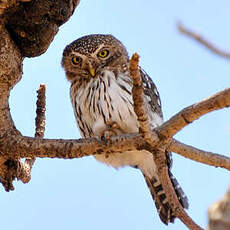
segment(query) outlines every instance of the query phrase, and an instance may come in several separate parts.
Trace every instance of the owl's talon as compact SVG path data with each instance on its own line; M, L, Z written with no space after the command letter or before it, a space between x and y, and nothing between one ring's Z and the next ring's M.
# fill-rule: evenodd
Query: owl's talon
M101 140L105 141L109 141L111 137L118 134L117 131L120 130L119 125L115 122L111 122L106 125L107 127L107 128L105 131L104 129L101 135Z
M101 139L104 141L109 141L112 136L116 134L111 130L106 130L104 131L103 132L101 136Z

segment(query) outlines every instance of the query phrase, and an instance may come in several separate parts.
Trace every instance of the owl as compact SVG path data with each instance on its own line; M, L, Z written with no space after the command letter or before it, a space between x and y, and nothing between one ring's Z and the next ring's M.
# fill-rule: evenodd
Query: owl
M133 105L132 88L133 83L128 70L129 66L129 57L126 49L123 44L112 35L95 34L82 37L74 41L65 48L63 53L62 64L66 74L66 78L71 82L70 95L72 104L76 120L82 137L87 138L92 137L105 138L109 138L113 135L118 135L130 133L138 133L139 126ZM149 188L161 221L167 225L170 222L174 222L175 217L169 204L159 178L157 170L151 153L145 150L137 151L138 150L119 153L105 154L99 154L94 157L99 161L116 168L127 166L135 167L141 171ZM152 130L163 123L163 118L159 94L155 85L149 76L140 68L144 91L144 101ZM170 170L172 164L171 153L165 152L166 155L170 178L176 193L181 204L184 208L188 208L188 200L182 189L173 175Z

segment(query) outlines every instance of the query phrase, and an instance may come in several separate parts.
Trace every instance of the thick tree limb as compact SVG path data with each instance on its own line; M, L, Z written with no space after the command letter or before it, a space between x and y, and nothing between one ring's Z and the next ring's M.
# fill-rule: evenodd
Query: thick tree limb
M167 150L177 153L185 157L198 162L206 164L211 166L224 168L230 170L230 157L229 157L214 153L201 150L189 145L184 144L174 139L173 139L167 147Z
M15 158L23 158L35 156L40 157L74 158L86 156L94 154L98 154L101 152L121 152L129 150L142 149L148 148L145 139L138 134L129 134L115 137L111 137L110 143L106 144L95 139L64 140L56 139L42 139L28 137L24 137L20 135L14 135L10 134L0 137L0 156ZM155 143L158 143L163 134L166 133L166 137L170 136L178 131L175 124L179 124L182 119L182 124L180 128L190 123L183 122L184 120L181 116L182 113L188 115L188 113L195 114L191 116L190 121L197 119L206 113L214 110L230 106L229 95L229 89L226 89L200 102L186 108L174 116L157 129L152 131L153 132L152 137ZM200 113L196 112L199 107L205 112ZM172 132L170 122L172 125ZM168 132L170 135L167 136ZM190 157L186 155L186 157Z
M211 42L204 38L199 34L195 32L190 30L183 25L184 24L178 23L177 27L179 31L183 34L196 41L217 55L221 56L225 58L230 59L230 52L225 52L227 51L222 50L215 45L211 43Z

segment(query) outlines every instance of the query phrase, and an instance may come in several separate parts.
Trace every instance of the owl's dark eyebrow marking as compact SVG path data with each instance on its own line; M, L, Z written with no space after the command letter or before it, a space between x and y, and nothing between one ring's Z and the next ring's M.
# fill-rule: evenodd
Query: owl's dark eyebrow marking
M106 58L106 63L102 66L106 66L111 63L115 60L121 56L123 55L120 53L116 54L115 54L111 56L107 59Z

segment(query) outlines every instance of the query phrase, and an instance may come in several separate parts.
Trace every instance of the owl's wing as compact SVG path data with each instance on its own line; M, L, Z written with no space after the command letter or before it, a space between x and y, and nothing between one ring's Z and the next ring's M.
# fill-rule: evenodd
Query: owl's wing
M145 70L140 69L143 84L144 92L144 99L148 117L149 117L150 123L151 128L155 128L163 123L163 117L160 98L159 94L155 85L151 79L144 71ZM145 176L147 183L149 187L159 213L161 220L166 224L169 222L173 222L175 218L171 208L166 200L162 200L162 196L164 199L166 196L162 186L160 182L157 183L158 187L154 185L156 185L156 178L149 178ZM172 156L171 152L165 151L166 156L169 176L176 193L179 201L184 208L188 208L189 204L188 203L188 199L179 184L176 179L171 172L170 169L172 166ZM157 116L161 118L161 123L158 123Z
M141 68L140 67L140 71L142 79L143 84L145 101L146 101L147 105L147 113L149 117L152 124L150 124L153 128L158 126L162 124L163 122L163 116L161 104L160 96L156 86L155 85L152 80L145 71ZM172 165L172 156L171 152L166 152L167 159L167 163L169 168L170 169ZM160 119L161 117L161 123L160 123L156 123L159 122L153 119L158 115ZM152 123L157 122L154 124Z
M147 111L151 113L152 112L157 114L162 120L163 122L163 117L161 105L161 101L160 98L159 93L155 85L152 80L144 70L140 68L140 71L142 79L144 91L144 95L147 100L148 103L151 109L151 111Z

